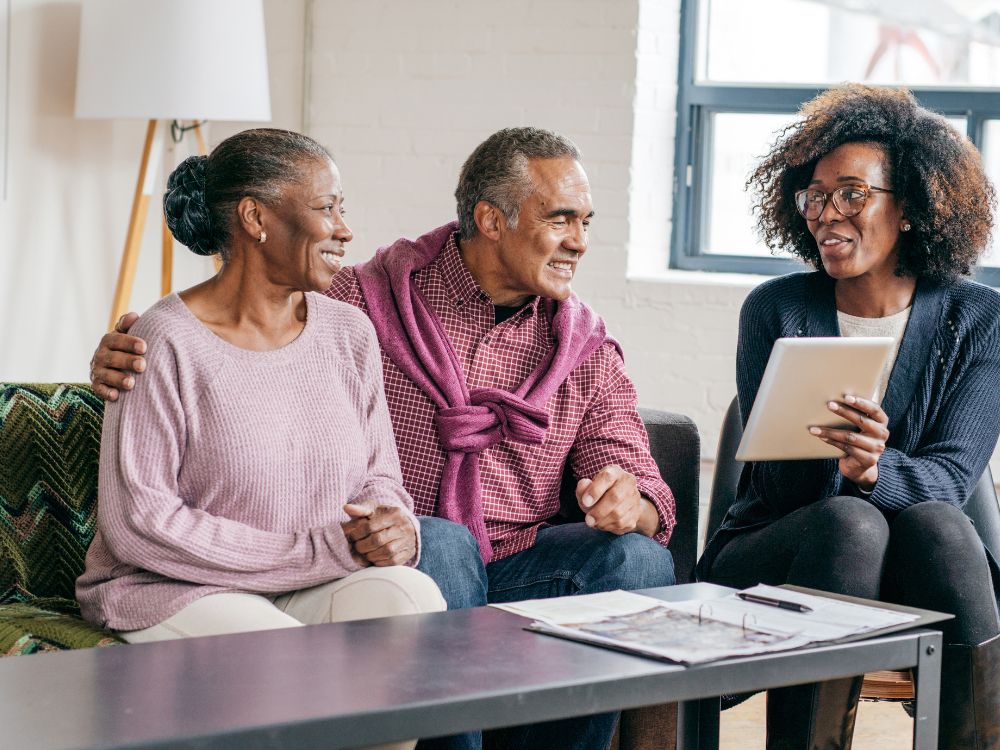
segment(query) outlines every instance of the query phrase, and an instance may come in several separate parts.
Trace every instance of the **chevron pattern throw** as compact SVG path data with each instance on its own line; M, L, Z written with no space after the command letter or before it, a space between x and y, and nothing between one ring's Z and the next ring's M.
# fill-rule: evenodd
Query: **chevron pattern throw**
M85 553L96 531L97 480L103 402L88 386L64 384L0 384L0 656L117 643L119 639L82 621L74 597L75 580L83 570Z

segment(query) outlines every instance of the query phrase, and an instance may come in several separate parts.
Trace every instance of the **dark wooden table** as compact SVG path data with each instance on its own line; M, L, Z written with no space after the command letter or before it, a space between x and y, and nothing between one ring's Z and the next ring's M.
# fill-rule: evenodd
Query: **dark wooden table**
M914 747L923 750L936 748L941 633L920 629L849 643L724 661L687 668L527 632L524 619L489 607L431 614L0 659L0 746L7 748L342 748L539 721L680 700L678 735L681 748L714 748L718 741L718 695L847 676L882 669L917 668L917 702ZM705 583L647 591L668 600L722 596L730 590Z

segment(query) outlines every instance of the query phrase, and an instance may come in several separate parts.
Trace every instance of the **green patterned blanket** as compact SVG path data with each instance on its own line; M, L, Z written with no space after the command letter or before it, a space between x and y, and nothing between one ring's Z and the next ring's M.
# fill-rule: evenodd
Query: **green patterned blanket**
M0 656L113 644L120 641L111 633L97 629L80 619L74 596L75 581L83 569L85 555L96 529L97 480L103 402L88 386L67 384L0 384Z

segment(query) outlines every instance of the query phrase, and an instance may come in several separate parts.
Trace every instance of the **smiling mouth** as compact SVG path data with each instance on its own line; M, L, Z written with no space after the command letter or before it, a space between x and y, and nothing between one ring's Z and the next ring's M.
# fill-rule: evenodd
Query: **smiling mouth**
M340 270L341 266L340 259L337 255L332 252L324 251L326 252L321 252L321 256L326 264L332 269L336 271Z
M820 251L824 254L835 255L839 255L848 252L853 245L853 240L842 237L837 236L833 237L828 237L822 240L819 244Z
M564 275L572 276L574 271L574 264L566 261L553 261L547 264L548 267L557 271Z

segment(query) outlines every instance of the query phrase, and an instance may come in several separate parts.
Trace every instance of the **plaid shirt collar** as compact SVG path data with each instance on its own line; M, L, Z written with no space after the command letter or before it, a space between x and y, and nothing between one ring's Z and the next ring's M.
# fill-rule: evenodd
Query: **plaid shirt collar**
M437 267L451 303L456 309L470 303L488 306L492 309L495 305L488 293L480 287L463 260L459 247L458 232L453 232L438 257L430 264ZM535 295L513 316L509 319L512 324L519 325L525 320L537 313L541 298Z

